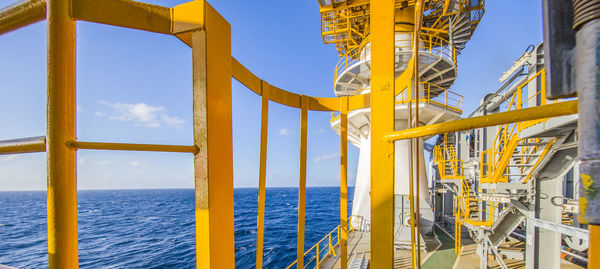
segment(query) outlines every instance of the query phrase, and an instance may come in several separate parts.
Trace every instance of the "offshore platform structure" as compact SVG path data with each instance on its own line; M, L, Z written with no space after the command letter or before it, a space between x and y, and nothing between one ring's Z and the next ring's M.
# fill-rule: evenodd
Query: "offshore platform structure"
M417 1L394 1L394 77L396 81L394 97L394 130L403 130L413 126L424 126L459 119L462 112L463 97L449 89L458 75L457 56L472 36L484 13L484 0L449 0L445 1L423 1L423 18L419 25L420 31L415 31ZM336 46L340 59L334 70L334 92L336 96L367 96L371 91L371 22L370 2L357 0L351 1L320 0L321 32L324 42ZM413 146L409 140L395 141L394 149L394 244L397 249L410 249L416 237L419 252L426 252L423 236L431 234L434 221L428 186L424 156L424 143L430 136L421 137ZM352 224L362 227L371 221L371 107L348 111L348 140L360 149L352 212ZM415 206L419 207L418 233L410 229ZM331 126L340 135L342 121L339 117L332 117ZM418 42L418 65L412 55L414 42ZM416 85L412 79L414 67L418 68L418 81ZM411 190L419 193L417 202L411 203ZM411 172L411 156L417 167ZM414 114L418 113L418 122L411 122ZM413 186L411 179L413 175L419 182Z
M268 110L270 101L300 110L300 150L296 260L287 268L419 268L437 253L429 232L442 226L453 227L459 263L467 259L460 249L474 246L481 269L494 263L504 268L507 260L525 260L526 268L558 268L561 247L566 258L579 262L587 260L588 268L598 268L600 244L600 83L597 71L600 65L600 9L595 0L544 0L544 45L528 50L502 78L506 86L487 96L473 114L461 120L462 97L448 90L457 76L456 56L472 36L484 12L483 0L320 0L323 41L334 44L342 58L336 67L333 86L336 97L312 97L280 89L257 76L231 55L231 25L207 1L195 0L171 8L127 0L24 0L0 10L0 35L47 19L47 131L45 136L0 141L0 154L47 152L47 194L48 264L51 269L78 268L77 185L76 155L79 150L157 151L190 154L194 162L196 268L235 268L231 79L235 79L261 97L261 130L256 247L256 269L263 266ZM193 141L188 145L135 144L82 141L77 138L75 69L77 21L92 22L175 36L191 48L193 64ZM305 233L308 111L340 113L330 124L340 135L340 225L311 247L305 248ZM347 217L347 142L361 148L352 216ZM430 190L426 179L423 149L431 149L436 176ZM525 252L504 248L503 244L517 239L526 242ZM437 143L429 148L422 141L438 135ZM579 100L549 101L577 95Z
M458 132L447 133L439 136L433 149L431 194L436 208L436 223L446 227L454 226L455 250L460 254L462 249L475 250L480 258L480 268L487 268L492 265L507 268L507 261L528 268L561 268L561 257L584 267L588 261L586 257L589 234L575 217L580 203L574 198L579 197L578 183L575 179L579 177L577 154L579 145L577 130L578 114L565 116L512 123ZM546 72L544 66L544 45L530 47L499 80L503 85L495 92L487 94L481 101L479 107L468 116L474 117L535 107L558 102L546 98ZM467 229L469 236L464 236L463 231ZM462 237L469 243L461 242Z

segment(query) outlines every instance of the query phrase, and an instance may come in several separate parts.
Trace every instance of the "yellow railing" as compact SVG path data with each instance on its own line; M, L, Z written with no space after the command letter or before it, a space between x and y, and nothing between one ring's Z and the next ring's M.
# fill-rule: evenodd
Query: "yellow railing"
M448 59L456 66L456 50L448 41L448 40L436 35L428 33L420 33L420 40L424 43L419 46L419 54L429 54ZM356 50L355 54L348 54L341 57L337 62L334 73L334 84L339 76L339 75L354 64L362 60L366 60L363 54L370 48L370 37L366 36ZM406 55L411 56L411 48L413 33L406 33L410 37L405 37L397 35L395 39L395 56Z
M481 209L480 206L483 200L472 197L468 195L455 196L454 201L455 231L455 244L454 251L460 255L462 230L462 225L468 224L476 226L487 227L493 226L495 221L495 214L498 204L495 202L489 202L488 208Z
M322 261L332 255L336 256L340 254L335 252L335 248L339 246L340 242L340 227L339 225L331 231L310 248L304 252L305 262L303 268L307 268L312 264L314 264L314 268L318 268ZM370 230L370 223L361 216L353 215L347 219L348 227L348 232L361 231L366 231ZM286 267L288 269L297 264L297 260Z
M463 101L463 96L457 93L428 82L421 82L419 91L419 103L424 103L433 104L454 111L458 113L462 113ZM395 103L398 104L405 104L411 101L414 102L416 98L408 98L407 91L403 90L397 97ZM333 111L332 110L330 122L333 122L339 119L339 112ZM363 89L361 89L354 92L353 96L360 93Z
M437 105L454 111L458 113L462 113L463 101L463 96L457 93L434 84L429 82L420 82L419 85L419 103L428 103ZM407 103L410 101L414 102L416 98L407 96L407 91L402 91L396 98L396 104L402 104Z
M441 180L450 179L463 179L462 171L463 169L462 160L457 160L455 152L453 145L443 147L439 145L434 147L433 152L433 158L434 164L438 165L438 168ZM449 169L451 172L445 171Z
M457 216L463 225L467 223L472 225L479 226L490 227L494 224L495 218L495 213L497 206L497 202L487 202L490 204L485 208L480 208L480 205L485 201L480 199L469 196L458 196L456 200L457 201L455 210L457 214L454 216Z
M504 174L511 159L515 153L523 155L523 157L519 157L522 164L529 162L533 156L524 156L536 152L541 152L537 160L529 170L523 182L526 182L531 177L531 173L547 152L553 141L551 141L543 149L538 145L543 139L537 138L519 139L518 132L539 123L546 121L547 118L533 120L512 123L501 125L494 139L491 147L481 152L480 157L480 182L485 183L508 182L509 177ZM509 111L520 110L525 108L538 106L547 104L548 102L545 96L545 70L543 69L518 86L516 91L511 97L506 110ZM541 86L535 93L524 93L524 88L535 79L539 79ZM518 170L524 174L525 167L521 166ZM520 147L519 143L526 144Z

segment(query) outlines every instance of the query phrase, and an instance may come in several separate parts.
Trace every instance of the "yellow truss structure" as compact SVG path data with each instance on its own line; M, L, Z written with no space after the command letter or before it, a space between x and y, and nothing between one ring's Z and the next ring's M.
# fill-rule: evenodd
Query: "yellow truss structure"
M321 20L321 33L323 40L326 44L335 44L340 57L348 57L352 59L357 59L361 50L368 41L370 30L371 8L369 0L319 0ZM469 39L479 23L484 13L485 0L474 1L468 0L423 0L424 14L421 28L424 34L428 34L437 37L432 39L423 39L426 47L428 42L438 42L436 38L449 40L449 30L455 28L458 24L458 20L452 21L451 16L458 15L468 16L470 33L465 38ZM414 26L414 19L408 19L411 17L396 16L394 31L411 32L402 25ZM410 11L414 10L417 0L395 0L394 6L395 10L405 9Z

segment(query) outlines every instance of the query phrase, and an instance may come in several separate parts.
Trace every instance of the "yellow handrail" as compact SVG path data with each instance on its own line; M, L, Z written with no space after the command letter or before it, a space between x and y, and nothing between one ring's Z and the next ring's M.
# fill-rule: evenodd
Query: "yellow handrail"
M448 40L437 35L422 32L419 36L421 40L424 44L420 47L419 53L428 53L449 59L455 66L457 65L456 58L456 49L450 44ZM370 36L366 36L356 50L351 55L350 53L343 56L339 59L335 67L334 74L334 84L340 74L343 73L347 68L361 60L360 55L370 42ZM406 53L408 56L411 52L411 48L413 33L407 33L411 37L405 38L395 39L396 43L405 43L409 45L395 45L395 55Z
M331 255L336 255L335 250L336 247L339 246L340 240L340 227L339 225L332 230L321 239L304 253L305 258L309 254L314 250L315 250L314 256L304 264L304 269L315 260L315 268L318 268L320 263L325 258ZM356 230L353 224L353 220L357 220L359 223L358 231L359 230L363 229L362 225L369 222L363 218L365 217L355 215L351 215L347 220L348 222L349 232L353 232ZM296 260L285 268L288 269L297 264L297 260ZM326 248L321 249L320 245L327 239ZM327 254L323 256L321 252L325 251L325 249Z

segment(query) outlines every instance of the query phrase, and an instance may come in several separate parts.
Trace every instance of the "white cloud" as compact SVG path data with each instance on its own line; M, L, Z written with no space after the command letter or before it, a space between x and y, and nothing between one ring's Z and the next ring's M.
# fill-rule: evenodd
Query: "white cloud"
M291 135L292 133L292 131L291 130L286 128L283 128L279 130L279 134L282 135Z
M136 160L132 161L127 164L130 166L136 167L141 165L141 162L140 162Z
M154 106L143 103L130 104L126 103L111 103L102 100L99 102L113 109L112 113L107 117L112 120L127 122L132 122L136 126L155 128L163 126L163 125L174 128L180 128L183 126L184 120L175 116L168 115L165 108L161 106ZM104 116L104 112L95 112L96 116Z
M112 163L110 160L103 160L105 161L98 162L97 165L103 166L108 165Z
M165 114L162 114L161 117L164 122L169 126L177 128L181 128L183 126L184 120L180 118L176 117L172 117Z
M76 111L81 113L82 111L83 113L83 109L82 106L78 105L76 105Z
M320 162L328 160L333 159L339 156L339 154L337 153L328 153L326 154L320 155L314 158L314 162Z
M325 133L325 129L321 128L320 128L316 130L311 134L315 135L319 135Z
M106 115L106 114L102 112L98 112L98 111L94 113L96 115L94 116L102 117Z
M12 154L13 155L2 156L0 159L1 160L6 161L10 160L17 159L18 155Z

